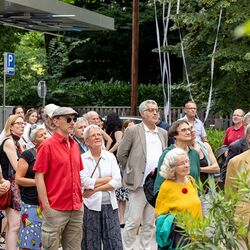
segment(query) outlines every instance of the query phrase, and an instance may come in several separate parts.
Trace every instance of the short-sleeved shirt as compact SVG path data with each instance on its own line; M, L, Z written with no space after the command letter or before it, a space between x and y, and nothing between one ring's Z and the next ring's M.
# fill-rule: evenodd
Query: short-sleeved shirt
M195 149L189 148L188 155L190 163L190 175L194 178L197 183L200 177L200 161L198 152ZM160 169L163 163L165 157L168 152L174 148L176 147L173 144L166 149L164 151L160 157L158 162L157 173L156 179L154 185L154 195L156 195L159 191L161 185L165 180L160 174Z
M234 126L229 127L226 131L225 135L224 142L223 144L228 146L229 145L233 142L239 139L244 137L245 133L245 130L243 124L239 129L235 129Z
M207 136L204 126L202 122L202 121L197 118L195 118L194 125L193 125L195 130L196 140L202 141L202 138ZM182 118L178 120L187 120L188 122L188 119L186 115Z
M21 199L24 203L32 205L37 205L39 204L38 200L38 196L37 189L35 186L30 187L26 187L22 186L20 189L21 191ZM36 151L32 148L23 152L20 158L24 159L27 162L28 166L28 168L25 177L26 178L34 179L35 177L35 171L34 173L33 168L35 161L35 159Z
M51 208L57 210L79 210L82 206L82 196L80 176L80 171L83 170L83 165L81 160L79 147L77 143L70 136L69 138L70 148L68 145L67 141L65 137L56 132L53 135L53 136L44 141L39 147L37 153L36 161L33 170L40 172L44 174L44 180L47 191L47 195Z

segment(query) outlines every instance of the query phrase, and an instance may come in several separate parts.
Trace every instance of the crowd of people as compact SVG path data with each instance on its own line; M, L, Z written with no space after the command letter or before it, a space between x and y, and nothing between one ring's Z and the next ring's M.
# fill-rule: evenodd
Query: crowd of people
M147 100L138 105L142 123L135 124L133 120L122 121L117 113L110 111L104 119L94 110L80 116L72 107L60 107L54 104L49 104L39 110L32 108L26 111L20 106L16 106L7 120L0 137L0 199L11 189L11 198L7 208L0 212L1 218L5 217L6 223L1 225L1 240L5 240L5 249L10 250L44 249L87 250L129 250L136 249L147 250L151 249L152 240L155 234L159 249L171 249L180 244L189 244L190 238L174 241L169 233L175 222L175 215L179 213L189 213L191 219L200 219L207 215L210 190L207 183L209 179L214 180L214 176L219 174L226 187L232 186L237 189L233 180L240 168L250 169L250 112L246 114L240 109L234 110L232 118L233 125L226 130L224 142L226 159L221 170L211 147L203 124L197 117L197 107L195 101L188 101L184 108L185 116L169 125L162 121L157 103L153 100ZM143 186L148 175L155 174L156 178L154 182L153 193L156 200L155 209L146 198ZM197 187L200 179L204 186L204 195L197 191ZM139 234L139 247L134 245Z

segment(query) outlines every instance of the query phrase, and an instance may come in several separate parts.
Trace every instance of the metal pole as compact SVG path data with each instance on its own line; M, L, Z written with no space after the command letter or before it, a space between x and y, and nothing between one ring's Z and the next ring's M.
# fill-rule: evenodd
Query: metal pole
M139 0L133 0L133 16L132 35L132 50L131 69L131 115L136 115L137 113L137 109L138 89L138 58L139 38Z
M43 98L43 107L45 107L45 95Z
M6 74L4 70L4 78L3 93L3 117L2 124L4 129L5 124L6 110Z

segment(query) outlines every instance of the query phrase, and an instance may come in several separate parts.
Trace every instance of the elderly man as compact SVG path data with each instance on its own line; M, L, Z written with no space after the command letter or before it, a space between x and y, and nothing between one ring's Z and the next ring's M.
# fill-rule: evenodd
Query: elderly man
M147 201L143 189L143 185L147 175L154 171L157 166L158 159L167 145L168 138L166 130L156 127L156 123L158 120L158 115L159 111L157 103L152 100L146 100L140 104L139 111L142 118L142 123L129 127L125 131L124 136L118 148L117 157L124 170L123 175L123 180L124 186L128 188L130 192L125 224L123 235L124 243L124 249L136 249L134 245L136 238L136 232L140 225L140 222L142 224L140 232L140 244L139 249L144 250L150 250L150 242L153 236L155 230L154 227L154 209Z
M249 176L250 171L250 149L248 149L248 150L236 156L229 161L228 166L226 177L225 186L225 188L231 188L235 193L240 188L234 178L243 170L247 170ZM240 200L236 207L235 213L235 217L240 219L245 223L245 227L247 228L250 220L250 202L247 200ZM249 124L246 129L247 143L249 146L250 144L250 124ZM248 231L248 240L250 240L250 234ZM250 184L249 177L248 175L248 187Z
M207 137L205 129L202 122L197 117L197 106L195 102L193 101L189 101L185 104L184 111L186 115L182 118L179 120L186 120L194 127L196 136L196 140L201 140L199 141L207 142Z
M42 241L43 249L57 250L60 244L60 240L64 250L79 250L81 247L83 212L82 201L82 193L80 176L80 172L83 168L79 148L77 144L70 135L73 131L74 124L76 120L77 112L71 108L67 107L60 107L55 110L52 115L53 123L56 129L52 137L43 142L38 149L36 160L33 170L36 171L35 175L35 179L40 200L40 205L42 209L43 222L42 223Z
M224 164L222 168L221 169L221 178L224 183L225 181L226 175L228 162L234 157L248 150L249 146L247 140L248 135L247 134L245 129L245 135L245 136L230 144L228 148L228 151L226 159ZM244 128L246 128L250 122L250 112L249 112L244 116L243 120L243 124Z
M85 144L84 137L84 129L88 126L88 122L86 118L82 117L81 117L79 118L78 118L74 125L73 136L73 138L77 143L79 145L80 151L81 154L85 153L88 149L87 145Z
M224 142L223 144L228 146L229 145L233 142L243 137L244 137L244 126L243 122L244 112L242 109L236 109L233 113L232 118L233 126L228 127L225 134Z
M91 125L95 125L99 126L101 119L100 121L99 114L97 112L93 111L90 111L83 116L83 118L84 116L87 120L90 126ZM109 150L113 141L111 137L102 129L103 143L103 148L106 148L104 149Z
M47 130L49 137L53 135L55 128L52 120L52 116L53 112L60 106L58 106L54 104L49 104L44 107L43 118L44 124Z
M88 111L90 112L87 112L84 116L87 120L90 126L91 125L98 125L100 121L99 114L97 112L93 111Z

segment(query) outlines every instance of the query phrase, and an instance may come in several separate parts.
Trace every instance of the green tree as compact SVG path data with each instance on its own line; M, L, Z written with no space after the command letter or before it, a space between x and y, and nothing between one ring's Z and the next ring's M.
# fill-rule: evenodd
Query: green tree
M191 82L191 88L194 99L205 107L208 95L210 84L210 78L211 58L217 29L219 13L221 8L223 9L222 20L218 40L217 50L215 54L215 69L214 76L213 109L222 113L226 113L238 107L248 110L250 99L249 95L250 77L249 57L247 55L249 48L249 38L242 38L236 41L233 32L236 26L245 21L246 16L249 16L249 0L243 0L236 1L230 0L210 0L194 1L184 0L179 2L181 2L179 15L173 13L171 20L173 21L172 30L176 30L180 29L183 35L184 48L186 57L190 64L189 71ZM181 57L180 42L166 48ZM186 80L181 84L186 86ZM176 0L171 2L176 5Z

